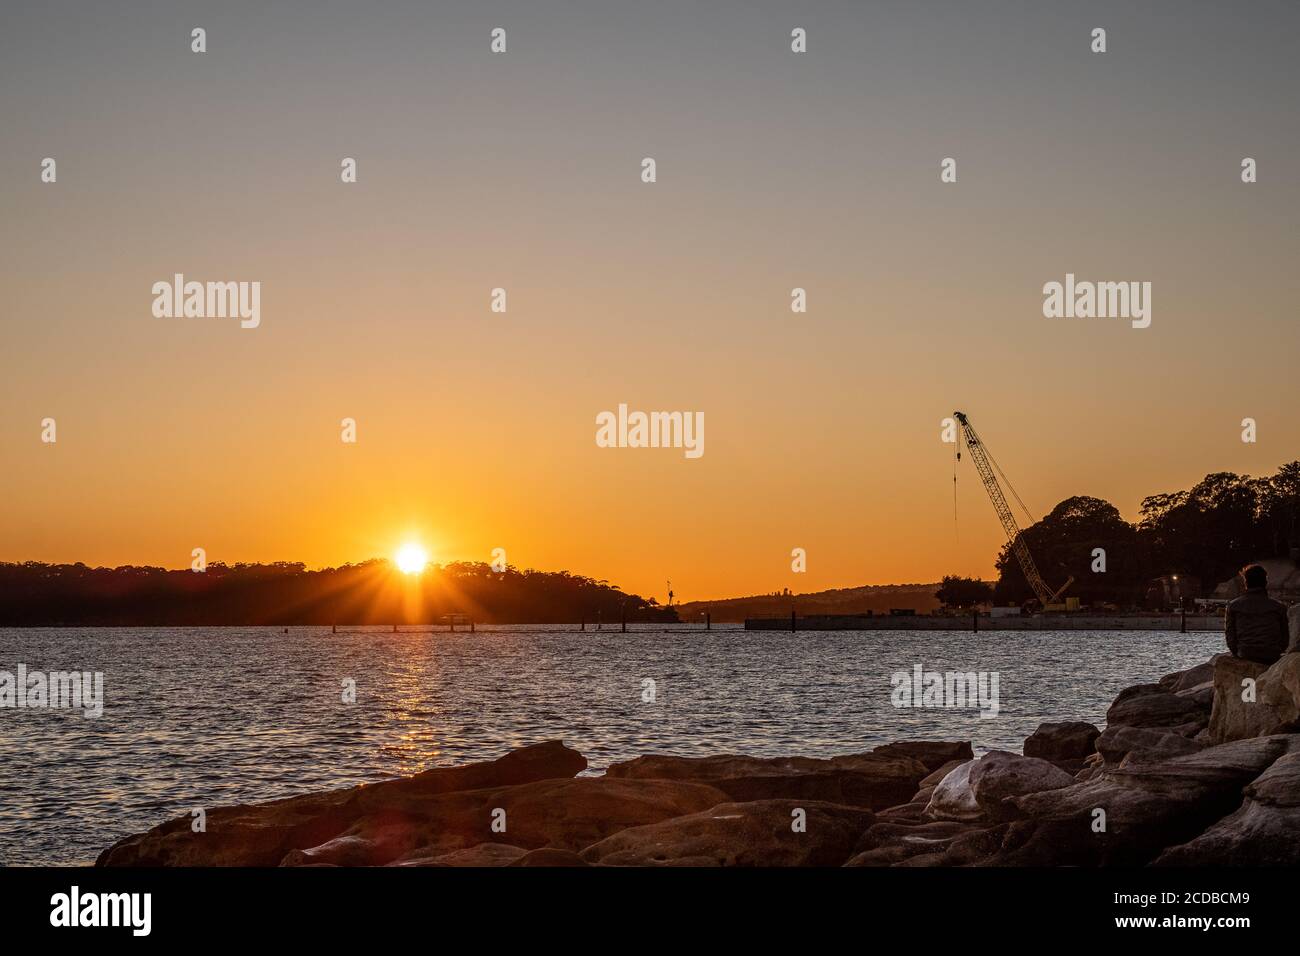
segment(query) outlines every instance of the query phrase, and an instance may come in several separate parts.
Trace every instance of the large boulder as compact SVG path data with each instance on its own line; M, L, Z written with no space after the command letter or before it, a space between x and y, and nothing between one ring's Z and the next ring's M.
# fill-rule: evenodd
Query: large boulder
M1163 677L1158 682L1159 686L1175 693L1197 687L1213 681L1214 667L1214 658L1183 671L1174 672Z
M1209 717L1208 700L1180 694L1158 684L1143 684L1130 687L1120 692L1106 713L1107 726L1159 727L1182 727L1199 724L1203 726Z
M959 821L979 821L984 814L976 799L970 783L970 774L976 762L972 759L963 763L948 773L935 788L925 808L925 816L936 820Z
M971 832L973 828L967 823L956 821L920 821L913 823L901 823L892 819L878 818L877 822L866 830L855 849L855 854L846 862L845 866L893 866L915 857L943 852L949 849L954 840Z
M1130 727L1121 725L1107 728L1096 741L1096 749L1108 767L1123 765L1124 761L1158 761L1203 750L1206 744L1165 728Z
M1245 788L1245 801L1235 812L1217 822L1189 842L1168 849L1155 860L1155 865L1182 866L1224 865L1235 866L1294 866L1300 863L1300 746L1276 759L1268 769Z
M961 765L945 776L937 786L926 809L926 815L934 819L961 821L999 820L1016 815L1015 807L1007 805L1009 798L1070 786L1076 783L1074 777L1045 760L1001 751L990 751L980 758Z
M969 756L964 759L956 759L947 762L920 781L920 787L924 789L936 787L950 772L972 759Z
M1213 709L1205 736L1210 742L1217 743L1300 729L1300 653L1288 653L1270 667L1224 654L1214 658Z
M987 865L1142 865L1151 861L1167 847L1186 842L1235 809L1241 802L1243 788L1294 747L1300 738L1280 735L1238 741L1153 763L1137 762L1074 785L1010 799L1024 817L1009 824L998 846L977 862Z
M874 821L870 811L817 801L764 800L722 804L706 811L620 831L582 851L582 858L592 864L644 866L839 866L848 859L864 830ZM796 826L801 809L803 825Z
M909 757L922 763L932 773L948 762L972 760L973 752L970 741L944 741L906 740L875 747L870 753L876 755ZM843 760L850 760L853 758L836 758Z
M609 766L605 777L616 779L661 779L702 782L721 790L734 802L780 799L818 800L878 810L907 802L930 769L920 760L901 752L876 752L823 759L797 757L763 758L741 755L723 755L704 757L646 756Z
M1095 743L1101 732L1094 724L1080 721L1042 723L1024 742L1022 755L1055 762L1082 761L1095 751Z
M324 863L345 866L382 865L395 860L433 858L485 842L505 843L528 850L547 847L577 851L618 831L700 811L727 801L725 793L701 783L666 780L624 780L588 777L562 780L545 780L516 786L441 794L424 801L420 806L370 814L357 821L346 833L315 847L290 850L281 865L298 866Z
M207 809L205 832L194 832L188 815L118 841L99 855L97 866L275 866L292 850L307 849L338 837L364 817L387 813L407 814L442 794L575 776L587 767L584 756L556 740L513 751L496 760L455 767L433 769L407 778L254 804Z
M470 847L431 857L416 855L393 862L388 866L409 867L482 867L505 866L514 864L529 852L523 848L503 843L481 843Z

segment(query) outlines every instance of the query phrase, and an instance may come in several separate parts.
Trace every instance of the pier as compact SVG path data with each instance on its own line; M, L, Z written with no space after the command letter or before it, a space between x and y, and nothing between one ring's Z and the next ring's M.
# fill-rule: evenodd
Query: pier
M745 630L768 631L899 630L970 631L1106 631L1129 630L1138 631L1223 632L1225 619L1218 614L1202 615L1169 613L1122 615L1057 614L992 617L899 615L816 615L773 618L746 618L744 625Z

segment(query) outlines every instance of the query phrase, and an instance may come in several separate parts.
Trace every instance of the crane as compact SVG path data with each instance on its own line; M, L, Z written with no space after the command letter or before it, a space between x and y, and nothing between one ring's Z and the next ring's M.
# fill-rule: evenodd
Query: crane
M1073 575L1056 591L1051 591L1040 574L1027 544L1003 493L994 471L1002 472L965 414L957 410L953 415L960 425L962 442L973 461L1027 581L1044 609L1055 602L1074 580ZM1027 509L1007 480L1007 485L1021 507L1032 520Z

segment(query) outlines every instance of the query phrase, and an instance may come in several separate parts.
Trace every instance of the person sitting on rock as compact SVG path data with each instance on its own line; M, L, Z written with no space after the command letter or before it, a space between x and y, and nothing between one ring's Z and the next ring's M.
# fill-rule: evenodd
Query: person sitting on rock
M1226 614L1226 640L1229 651L1235 657L1270 666L1281 657L1288 645L1289 637L1286 605L1269 597L1267 591L1267 571L1259 565L1253 565L1242 571L1246 586L1246 592L1228 604Z

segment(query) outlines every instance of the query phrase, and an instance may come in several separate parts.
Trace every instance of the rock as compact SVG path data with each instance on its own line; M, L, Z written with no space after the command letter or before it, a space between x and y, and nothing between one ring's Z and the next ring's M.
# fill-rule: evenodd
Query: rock
M921 761L901 753L881 754L876 752L823 759L805 758L762 758L740 755L724 755L694 758L660 755L642 757L609 766L606 778L687 780L701 782L722 790L732 802L747 802L770 799L820 800L850 806L881 809L907 802L928 770Z
M1024 742L1022 755L1052 761L1066 761L1083 760L1095 751L1095 742L1101 733L1096 726L1088 722L1073 721L1069 722L1043 723Z
M333 863L346 866L381 865L403 858L431 858L486 842L506 842L526 850L548 847L577 851L621 830L703 811L729 799L722 791L700 783L657 779L631 780L586 777L564 780L545 780L516 786L435 795L419 806L392 813L382 812L362 818L341 836L311 849L289 851L282 864L292 866L307 863ZM497 833L492 829L493 819L504 819L505 833Z
M1024 818L1013 822L1002 835L1000 845L977 863L1012 866L1107 865L1131 866L1147 864L1167 847L1189 841L1239 805L1243 788L1295 745L1295 738L1281 735L1234 742L1154 763L1138 763L1062 788L1010 799ZM1104 831L1097 828L1103 818L1097 812L1104 811Z
M952 771L938 785L926 811L927 815L936 819L964 821L999 820L1016 813L1015 808L1006 804L1008 798L1071 786L1077 783L1072 776L1045 760L1013 754L1005 751L990 751L981 757Z
M1002 751L992 751L979 758L970 772L969 781L977 802L988 811L997 811L1008 798L1071 786L1075 783L1074 778L1045 760Z
M1300 745L1294 745L1290 751L1277 759L1268 769L1245 788L1245 801L1235 812L1215 823L1200 835L1185 843L1168 849L1154 861L1157 866L1294 866L1300 863Z
M1072 760L1053 760L1048 762L1072 777L1076 777L1077 774L1084 769L1086 763L1086 759L1074 759ZM1097 756L1095 754L1090 756Z
M1003 823L989 828L976 828L954 838L951 842L945 855L943 866L969 866L987 858L1001 847L1013 823Z
M973 759L963 763L947 774L937 786L925 810L927 816L940 820L963 821L976 821L982 818L983 812L976 800L969 778L975 763Z
M585 849L580 856L588 862L609 865L654 866L838 866L848 859L861 834L874 820L873 814L866 810L818 801L765 800L723 804L709 810L619 832ZM795 832L793 811L801 807L806 813L806 832Z
M1204 684L1175 692L1176 696L1193 701L1199 707L1208 712L1212 707L1214 696L1214 685L1211 681Z
M1196 752L1203 749L1206 745L1165 728L1148 728L1117 726L1108 728L1097 740L1096 749L1107 765L1118 765L1127 758L1138 760L1160 760Z
M962 762L972 759L973 753L970 741L900 741L873 748L872 754L905 756L920 761L931 773L950 762Z
M855 849L855 854L846 862L845 866L891 866L915 856L945 851L953 840L973 831L969 825L952 821L934 821L913 825L901 824L894 820L879 819L863 835Z
M340 836L315 847L304 850L290 849L281 861L282 865L303 866L363 866L376 865L384 857L391 858L375 840L360 836Z
M861 852L856 854L843 864L846 867L888 867L905 861L909 858L920 853L929 851L903 845L891 845Z
M922 822L926 819L924 815L929 802L928 798L924 800L915 800L911 802L882 810L877 812L877 819L902 822Z
M1168 727L1201 721L1209 718L1208 708L1197 700L1180 696L1157 684L1144 684L1127 688L1118 695L1107 712L1107 726Z
M1288 653L1269 667L1223 654L1214 658L1213 709L1205 737L1213 744L1295 729L1300 716L1300 654ZM1249 681L1254 680L1254 700L1242 700Z
M512 865L529 852L520 847L502 843L481 843L471 847L432 857L418 857L399 860L387 865L407 867L487 867Z
M935 787L947 774L972 758L968 757L964 759L956 759L946 762L939 768L921 780L920 784L921 788Z
M1289 735L1274 735L1209 747L1197 752L1154 763L1142 763L1114 770L1107 775L1107 780L1123 788L1135 789L1176 799L1192 797L1200 799L1225 794L1235 799L1240 796L1240 790L1298 742L1300 738Z
M316 847L342 834L366 815L390 812L406 813L439 794L573 776L587 767L585 757L556 740L511 751L500 759L457 767L437 768L407 778L256 804L212 808L207 813L207 832L195 834L189 814L119 841L99 855L97 866L275 866L291 851ZM340 844L339 856L365 857L374 851L361 843Z
M530 851L508 865L516 867L584 867L591 866L580 855L572 851L554 848L542 848Z
M1213 681L1214 667L1214 658L1186 670L1172 673L1164 676L1159 680L1158 685L1163 688L1172 692L1177 692Z
M1082 767L1075 774L1075 779L1080 780L1085 780L1090 779L1102 770L1105 762L1101 753L1094 753L1084 760Z

